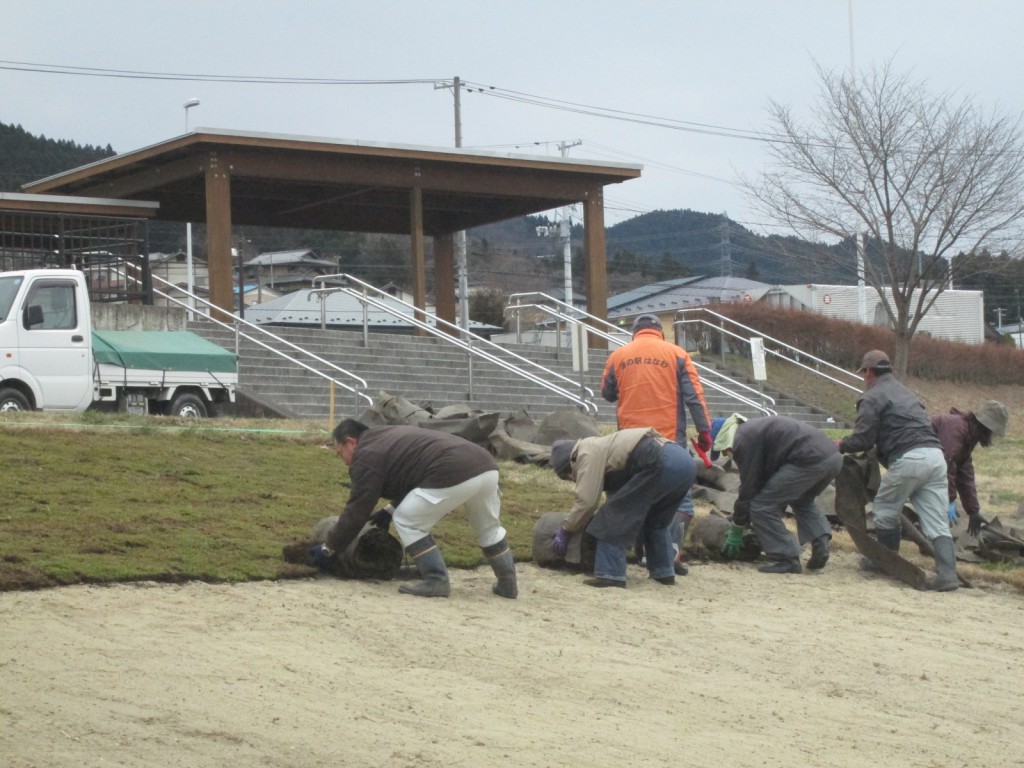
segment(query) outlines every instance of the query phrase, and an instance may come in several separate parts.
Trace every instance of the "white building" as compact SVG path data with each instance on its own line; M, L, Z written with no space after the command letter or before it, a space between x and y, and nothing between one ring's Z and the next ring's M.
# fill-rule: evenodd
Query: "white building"
M889 322L877 292L873 288L865 287L862 292L857 286L808 284L804 285L773 286L759 301L782 308L808 311L833 318L888 327ZM925 332L936 338L963 343L980 344L984 341L984 307L983 292L968 290L944 290L922 319L917 332ZM917 301L919 293L915 292L913 300ZM863 312L861 308L861 295L863 295Z

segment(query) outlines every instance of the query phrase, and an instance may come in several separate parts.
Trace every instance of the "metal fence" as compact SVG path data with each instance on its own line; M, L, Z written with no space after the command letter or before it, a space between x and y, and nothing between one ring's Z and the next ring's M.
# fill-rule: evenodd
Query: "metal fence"
M0 271L47 268L74 268L85 273L92 303L133 301L152 304L152 287L149 268L148 222L144 219L75 214L0 210ZM137 265L144 277L141 283L125 281L123 266L125 262Z

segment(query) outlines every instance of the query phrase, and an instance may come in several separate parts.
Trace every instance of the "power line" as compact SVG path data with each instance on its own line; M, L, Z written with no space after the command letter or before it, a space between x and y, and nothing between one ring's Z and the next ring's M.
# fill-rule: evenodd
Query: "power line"
M0 70L19 71L53 74L130 79L163 80L201 82L217 82L278 85L282 84L297 85L387 85L432 84L450 82L452 78L372 79L348 79L233 75L223 75L203 73L174 73L137 70L125 70L0 60Z
M688 121L578 103L536 95L465 81L466 91L522 103L581 114L696 133L771 143L777 141L789 143L789 139L784 136L773 136L763 132Z
M354 79L231 75L204 73L181 73L118 69L4 60L0 60L0 70L79 76L191 82L216 82L265 85L314 85L318 86L440 84L450 83L452 78ZM761 142L788 141L786 137L769 135L761 132L682 120L583 104L464 81L465 90L511 101L587 115L685 131Z

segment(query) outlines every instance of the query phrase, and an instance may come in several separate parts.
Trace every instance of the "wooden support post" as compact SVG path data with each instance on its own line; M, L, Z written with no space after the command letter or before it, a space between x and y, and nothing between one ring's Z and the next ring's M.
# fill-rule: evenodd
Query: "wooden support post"
M413 187L410 191L410 225L413 286L413 303L418 310L425 310L426 302L425 247L423 229L422 187ZM425 320L425 314L417 311L416 316L421 321ZM423 331L419 331L419 335L423 335Z
M454 324L456 320L456 306L454 260L454 236L450 234L438 235L433 238L434 250L434 288L436 300L436 312L439 318ZM442 325L441 329L453 335L457 335L457 331Z
M206 223L206 241L210 302L225 311L216 319L226 322L232 322L234 309L231 243L231 205L230 172L228 165L216 152L211 152L207 158L205 171Z
M584 214L584 251L586 267L586 281L587 313L607 321L607 293L606 248L603 202L603 187L598 186L591 189L583 202ZM589 348L606 349L608 344L605 339L590 334Z

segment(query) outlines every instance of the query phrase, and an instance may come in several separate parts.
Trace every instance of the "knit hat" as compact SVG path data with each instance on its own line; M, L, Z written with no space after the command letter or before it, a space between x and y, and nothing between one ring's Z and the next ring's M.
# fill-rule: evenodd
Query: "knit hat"
M735 436L738 426L746 421L746 417L734 412L729 418L718 418L712 421L711 435L712 439L712 460L716 460L722 451L732 449Z
M857 371L858 374L870 369L880 369L891 370L891 363L888 356L884 351L878 350L873 350L865 353L860 367Z
M1000 437L1004 437L1008 418L1008 407L997 401L992 400L986 402L978 409L974 413L976 419L995 436Z
M648 329L655 329L659 331L663 331L663 327L661 321L656 315L650 314L641 314L635 318L632 325L631 332L634 334L641 330Z
M576 444L576 440L557 440L552 444L549 464L559 478L565 480L571 480L571 454Z

